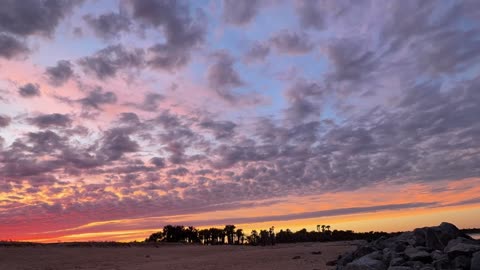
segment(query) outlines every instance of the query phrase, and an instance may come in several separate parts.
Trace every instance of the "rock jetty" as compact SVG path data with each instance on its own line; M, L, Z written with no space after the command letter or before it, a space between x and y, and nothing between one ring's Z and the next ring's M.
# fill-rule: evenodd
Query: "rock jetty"
M454 225L449 223L443 222L439 226L431 227L418 228L411 232L406 232L394 237L386 238L381 238L377 240L358 247L355 251L345 254L336 261L336 269L339 270L480 270L480 241L474 239L463 233Z

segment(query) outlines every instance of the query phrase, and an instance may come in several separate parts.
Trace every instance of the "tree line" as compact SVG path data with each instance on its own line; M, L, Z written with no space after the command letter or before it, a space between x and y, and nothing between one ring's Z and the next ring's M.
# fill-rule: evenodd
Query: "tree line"
M399 233L373 232L375 231L365 232L355 232L352 230L331 230L331 225L317 225L316 230L308 231L305 228L295 232L288 229L275 232L275 227L273 226L268 229L257 230L253 230L247 236L242 229L238 228L234 225L227 225L223 228L198 229L192 226L174 225L165 225L161 231L152 234L144 241L149 243L156 242L170 242L193 243L208 245L220 245L224 244L235 245L242 245L246 244L253 245L274 245L278 243L315 242L357 240L366 240L371 241L379 238L383 236L391 236Z

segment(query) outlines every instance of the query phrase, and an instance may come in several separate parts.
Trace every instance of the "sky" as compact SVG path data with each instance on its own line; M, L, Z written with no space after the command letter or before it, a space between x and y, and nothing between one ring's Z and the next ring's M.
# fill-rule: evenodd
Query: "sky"
M130 241L141 240L168 224L193 225L200 228L234 224L246 231L268 227L315 230L317 224L328 224L333 229L400 231L449 221L463 228L480 226L480 111L480 2L475 0L456 1L306 0L205 0L201 1L125 0L2 0L0 7L0 239L48 242L100 240Z

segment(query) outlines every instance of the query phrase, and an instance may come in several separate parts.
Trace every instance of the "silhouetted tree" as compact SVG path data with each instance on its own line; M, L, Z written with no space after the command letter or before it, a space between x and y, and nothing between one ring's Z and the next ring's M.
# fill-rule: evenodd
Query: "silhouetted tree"
M227 236L228 244L232 244L234 243L233 238L234 240L235 230L235 226L233 225L226 225L224 229L225 235Z
M243 230L242 229L238 229L236 230L237 244L243 244L244 236Z
M269 232L265 230L261 230L260 233L260 244L263 246L267 245L269 243L270 237Z
M293 234L290 229L286 229L284 232L284 230L280 230L276 235L276 241L279 243L290 243L294 242Z
M198 230L192 226L190 226L184 229L185 232L186 242L191 243L198 243L199 241Z
M274 226L272 226L269 230L269 237L271 245L275 245L275 237Z
M211 228L209 229L210 237L211 239L210 244L214 245L219 244L219 243L224 244L225 240L225 235L224 230L216 228Z
M390 234L383 232L366 232L356 233L351 230L335 230L331 231L331 225L316 225L316 231L307 231L305 228L295 232L288 229L275 233L273 225L269 230L261 230L259 234L256 230L252 230L251 234L245 238L250 245L268 245L278 243L286 243L316 241L335 241L354 240L361 239L371 241L377 239L382 236L391 236L397 234ZM243 230L239 228L235 231L235 225L226 225L224 229L213 228L198 230L192 226L187 227L180 225L165 225L162 232L155 232L145 239L145 242L160 242L158 241L171 242L202 243L208 245L224 244L226 237L229 244L243 244L245 239Z
M145 242L158 242L162 240L164 236L163 233L164 232L158 232L151 234L146 240L145 238Z
M171 226L173 225L165 225L163 229L164 238L166 242L176 242L185 241L186 237L186 234L185 227L181 225Z
M211 244L210 232L209 229L201 229L203 230L199 230L198 233L199 238L202 244L206 245Z
M249 237L248 238L248 242L253 245L258 245L259 241L259 237L260 238L257 231L256 230L252 230L252 231Z

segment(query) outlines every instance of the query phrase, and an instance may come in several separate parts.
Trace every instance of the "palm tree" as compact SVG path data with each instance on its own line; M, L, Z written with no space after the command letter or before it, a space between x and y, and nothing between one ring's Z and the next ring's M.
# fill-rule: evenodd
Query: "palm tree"
M249 239L249 243L253 245L257 245L259 240L258 232L256 230L252 230L251 235L250 234L248 241Z
M198 231L195 227L191 226L185 228L185 232L186 240L188 243L198 242L199 240Z
M320 229L321 225L317 225L316 227L318 232L320 232Z
M233 240L235 233L235 225L226 225L224 229L225 235L227 236L228 244L233 244Z
M260 233L260 244L261 242L262 246L265 246L269 241L270 236L268 231L264 230L261 230Z
M225 239L224 241L225 235L224 230L216 228L210 228L209 230L210 234L212 241L211 239L211 244L218 244L220 239L220 241L223 245L225 241Z
M210 240L209 242L209 236L210 234L208 229L205 229L198 231L199 239L200 237L200 242L205 245L209 244Z
M321 225L322 233L326 231L325 230L326 225Z
M224 230L220 229L218 229L218 232L221 244L225 244L225 238L226 234Z
M274 226L272 226L269 230L269 235L270 241L272 245L275 245L275 237Z
M236 232L237 240L237 244L243 244L243 229L237 229Z

